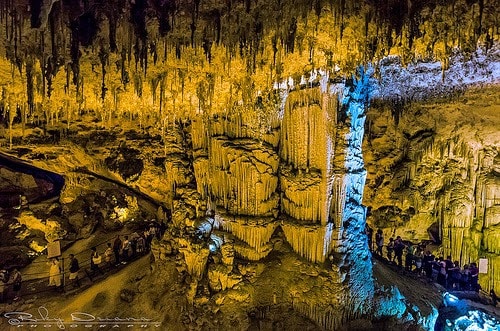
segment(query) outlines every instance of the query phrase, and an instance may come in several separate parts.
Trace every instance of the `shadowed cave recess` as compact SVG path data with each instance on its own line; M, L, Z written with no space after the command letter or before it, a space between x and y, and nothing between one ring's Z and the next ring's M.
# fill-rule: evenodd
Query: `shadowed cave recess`
M494 0L365 0L185 0L0 0L0 246L2 267L28 269L45 258L47 244L58 240L73 248L118 234L138 231L152 218L167 225L164 236L153 240L149 258L137 260L109 277L75 293L32 298L26 293L19 301L1 304L1 312L36 310L40 303L64 319L75 309L99 316L146 316L170 330L498 330L498 312L485 295L500 287L500 39L500 8ZM383 231L386 246L390 237L400 236L408 243L424 243L435 256L449 257L461 265L481 262L480 293L452 294L420 275L400 269L386 260L371 253L365 227Z

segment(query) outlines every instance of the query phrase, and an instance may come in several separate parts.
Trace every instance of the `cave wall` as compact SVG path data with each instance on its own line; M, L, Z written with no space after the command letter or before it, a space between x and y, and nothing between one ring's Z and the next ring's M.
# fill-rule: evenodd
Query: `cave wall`
M498 286L498 253L496 245L499 176L498 171L499 140L498 123L499 99L494 89L485 88L462 93L452 98L423 103L417 102L391 102L372 107L367 116L367 136L363 146L368 171L365 201L370 211L367 221L372 227L383 229L386 240L397 235L416 243L423 240L435 240L436 256L450 256L461 265L477 262L479 258L488 258L488 274L480 274L480 283L485 291Z

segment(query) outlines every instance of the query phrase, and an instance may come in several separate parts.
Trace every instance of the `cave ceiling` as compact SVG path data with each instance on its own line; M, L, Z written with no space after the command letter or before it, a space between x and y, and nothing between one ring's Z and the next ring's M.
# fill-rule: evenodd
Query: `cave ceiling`
M499 36L500 10L494 0L414 1L376 0L365 1L303 0L184 1L176 0L113 0L107 1L79 0L1 0L0 5L0 36L2 102L7 103L26 104L31 112L41 108L57 108L62 103L65 108L115 109L134 108L152 109L162 116L176 116L201 110L205 112L226 107L237 100L245 104L253 101L258 92L269 90L274 82L290 77L300 77L316 68L322 68L341 76L355 71L358 66L370 63L377 67L378 61L389 55L400 55L403 66L414 61L439 61L445 69L451 56L457 50L468 57L479 47L486 49L493 47Z

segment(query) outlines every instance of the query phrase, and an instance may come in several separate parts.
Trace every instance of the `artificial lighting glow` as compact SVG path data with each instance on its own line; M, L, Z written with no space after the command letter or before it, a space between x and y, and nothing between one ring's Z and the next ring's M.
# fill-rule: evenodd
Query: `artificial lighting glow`
M454 295L450 294L449 292L445 292L443 295L443 299L446 306L452 306L457 305L460 301L460 299Z
M488 314L481 311L475 310L471 310L473 311L468 311L467 315L461 316L453 321L448 320L446 321L451 330L458 331L496 331L500 330L500 322L494 317Z

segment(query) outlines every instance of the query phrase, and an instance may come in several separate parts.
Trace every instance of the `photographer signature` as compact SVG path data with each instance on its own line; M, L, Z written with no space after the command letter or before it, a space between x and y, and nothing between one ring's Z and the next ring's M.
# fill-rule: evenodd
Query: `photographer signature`
M139 318L127 317L111 317L101 318L85 312L75 312L71 313L71 320L67 322L61 318L57 317L51 317L47 308L43 306L38 308L38 315L34 315L26 312L8 312L3 314L9 324L13 326L24 326L33 327L40 325L45 328L53 325L58 327L60 329L65 329L67 326L76 327L80 325L84 326L97 325L102 327L111 325L114 327L118 326L131 327L136 326L145 327L149 326L154 327L159 327L160 323L144 317Z

